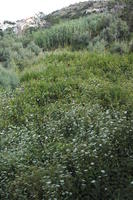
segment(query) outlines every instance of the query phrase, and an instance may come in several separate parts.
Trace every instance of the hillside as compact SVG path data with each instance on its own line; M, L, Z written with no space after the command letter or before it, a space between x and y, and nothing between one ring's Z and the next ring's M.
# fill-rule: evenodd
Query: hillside
M123 9L123 3L115 7L116 10L110 12L106 10L106 1L102 1L86 2L73 5L55 12L48 16L42 16L42 20L48 21L47 28L28 29L18 36L10 30L0 32L0 200L133 200L133 78L133 36L131 20L126 20L132 18L127 9L132 2L128 0L128 6ZM110 5L110 9L114 9L114 2L110 1ZM124 12L114 12L121 7ZM91 13L88 9L88 3L91 7ZM129 15L125 17L124 13L129 13Z
M69 6L60 10L58 10L54 12L49 14L50 15L45 16L45 18L48 22L55 23L56 23L62 20L74 19L85 16L89 15L93 13L100 13L108 11L108 0L104 0L98 1L100 0L92 1L94 0L90 0L88 1L82 2L75 4Z
M36 29L41 28L47 28L52 25L61 21L67 20L74 19L92 14L93 13L100 13L107 12L109 9L108 0L100 0L102 1L97 0L93 1L94 0L88 0L90 1L80 2L82 3L73 4L69 6L59 10L55 11L54 12L47 15L41 12L29 18L18 20L15 22L5 21L2 23L0 23L0 29L4 31L10 29L17 34L23 34L27 29L32 28ZM112 9L114 7L113 5Z
M91 54L85 51L79 52L58 51L54 53L49 53L39 59L38 63L25 70L21 75L21 87L12 93L1 93L0 125L1 129L1 157L0 164L1 174L0 178L1 182L1 199L64 199L87 199L92 198L97 200L102 199L115 199L119 194L119 199L132 199L132 173L133 167L132 163L133 121L133 95L132 91L133 69L133 56L103 55Z

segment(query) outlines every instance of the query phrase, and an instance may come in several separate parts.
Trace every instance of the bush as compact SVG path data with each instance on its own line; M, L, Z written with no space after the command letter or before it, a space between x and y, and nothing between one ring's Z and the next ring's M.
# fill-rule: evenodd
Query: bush
M41 50L33 41L29 43L27 47L27 49L28 49L35 53L36 56L39 55L39 52L40 54Z
M133 53L133 40L131 40L129 44L129 52L132 53Z
M29 42L29 41L26 47L23 47L24 37L26 40L26 36L23 36L23 38L14 36L16 35L10 35L6 34L2 37L4 38L0 38L0 47L1 45L0 52L0 62L1 62L3 67L6 68L10 69L16 67L17 67L22 70L23 69L29 65L32 61L34 61L41 51L41 49L33 42L31 42L31 37Z
M9 60L10 58L11 50L8 48L6 48L2 49L1 47L0 52L0 62L5 62Z
M101 31L100 36L102 38L109 43L111 43L115 40L127 40L128 37L129 39L129 32L128 27L126 23L127 22L125 22L118 18L119 19L113 20L112 20L110 24L108 25L110 26L108 26Z
M25 68L21 76L21 87L10 93L4 92L0 93L0 137L1 141L0 150L0 200L14 200L18 199L23 200L27 200L31 199L35 200L52 199L71 200L75 199L112 200L116 199L121 200L132 200L133 174L132 156L133 154L133 96L132 91L133 69L133 59L132 55L116 55L91 53L87 51L70 52L61 50L45 54L45 57L38 61L38 63L29 68Z
M5 88L9 87L14 88L18 85L19 81L17 75L13 72L11 70L7 70L1 67L0 68L0 85Z
M72 44L72 49L77 50L83 49L87 47L89 43L90 39L89 33L87 32L85 33L83 33L79 35L79 33L77 33L73 34L72 40L71 44L72 42L71 46Z
M132 164L131 166L132 159L128 156L132 155L133 148L132 147L133 138L131 133L132 131L131 119L127 119L127 114L111 110L103 111L102 112L100 107L96 105L90 108L72 104L73 105L70 110L64 111L60 108L54 110L48 118L45 115L45 123L41 125L39 116L35 119L38 120L39 126L34 129L31 121L27 122L26 126L22 127L18 127L12 126L6 134L5 140L2 135L3 148L1 146L1 152L6 152L5 156L1 156L0 165L1 173L0 177L1 183L1 200L30 199L63 199L87 199L93 197L94 200L99 200L99 197L103 199L116 199L119 195L120 199L132 199ZM6 133L3 130L3 135Z
M32 50L31 52L31 49L25 48L20 48L18 52L14 52L12 55L13 59L14 59L15 63L18 67L21 71L22 70L26 67L32 62L36 59L35 54Z
M104 52L105 51L107 46L107 42L106 41L102 39L101 41L99 38L100 37L95 37L97 38L93 38L95 39L91 42L89 44L87 48L89 51L102 52Z
M129 52L129 48L127 43L126 42L122 42L116 41L116 42L112 44L110 49L111 53L118 53L122 54L127 53Z

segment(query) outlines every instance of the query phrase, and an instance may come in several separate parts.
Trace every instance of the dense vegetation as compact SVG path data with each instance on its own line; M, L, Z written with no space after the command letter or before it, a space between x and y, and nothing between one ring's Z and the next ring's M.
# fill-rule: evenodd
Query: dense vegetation
M97 48L104 50L108 48L113 44L112 43L120 42L119 46L121 46L121 43L124 40L128 40L129 36L129 32L127 24L119 18L116 17L111 14L107 14L103 13L105 14L92 14L91 16L65 22L54 26L47 30L43 32L39 31L33 34L33 38L34 38L36 44L45 49L45 50L54 48L54 49L59 47L70 46L74 49L79 49L88 48L90 51L93 47L96 50L100 50ZM124 50L128 52L129 48L123 49L121 47L121 51L125 51Z
M0 162L1 176L1 199L86 199L132 199L133 180L133 176L132 172L133 168L132 158L133 148L132 144L133 140L133 115L132 111L133 107L133 95L132 91L133 69L133 55L122 56L107 54L91 54L85 51L79 52L65 52L46 53L45 57L40 58L37 64L24 70L20 77L21 83L21 87L12 93L1 92L0 126L1 128L1 158Z
M112 53L120 53L120 54L133 52L133 44L132 33L129 28L127 22L122 20L119 16L116 16L110 13L101 13L99 14L93 14L88 16L73 20L66 21L55 25L47 29L43 30L33 31L34 32L27 31L23 36L17 36L12 33L8 30L1 34L0 39L0 67L2 71L6 68L7 74L11 74L13 71L13 77L15 71L22 70L27 67L31 64L35 63L38 56L43 52L50 50L54 50L57 48L62 48L66 47L72 50L79 50L86 49L91 52L92 51L97 52L108 51ZM0 84L3 86L8 85L4 79L4 78L0 76ZM15 81L17 85L18 82ZM10 83L10 80L7 81Z
M133 82L133 47L131 25L127 23L125 18L102 13L103 14L95 14L82 18L64 22L55 25L48 29L28 32L21 36L17 36L11 33L7 32L2 33L0 37L0 200L7 200L80 200L133 200L133 194L133 94L132 90Z

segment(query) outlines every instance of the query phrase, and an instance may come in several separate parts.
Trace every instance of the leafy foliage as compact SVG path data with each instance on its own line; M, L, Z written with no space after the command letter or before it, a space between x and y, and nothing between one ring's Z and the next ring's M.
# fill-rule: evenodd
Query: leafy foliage
M5 34L4 36L0 38L0 44L1 48L0 49L0 61L3 67L8 68L18 68L22 70L25 67L30 63L31 63L31 59L34 63L34 60L36 60L36 56L38 56L41 51L41 49L32 42L28 40L28 42L27 46L24 47L25 41L25 35L24 38L18 38L14 35Z
M9 87L14 88L18 85L19 81L18 77L17 76L13 71L4 69L3 67L0 67L0 85L4 87L4 88Z
M96 200L103 199L127 199L132 200L133 175L132 173L133 167L132 163L133 147L132 145L133 141L133 101L132 90L133 70L132 66L133 62L133 55L123 55L123 56L107 54L91 54L86 51L76 52L60 51L53 53L48 53L43 57L39 59L35 66L28 67L20 74L21 86L13 93L1 92L0 115L0 135L1 139L0 154L0 183L0 196L2 200L29 199L37 200L48 199L92 199Z
M73 20L67 21L62 23L58 17L54 19L57 24L44 30L29 30L22 36L15 36L10 30L0 33L0 200L42 200L46 199L77 200L87 199L98 200L132 200L133 194L133 101L133 95L132 91L133 79L133 47L131 25L131 19L125 23L126 17L105 13L99 13ZM124 10L123 15L127 10L130 0L127 0L128 4ZM47 50L56 50L50 52Z
M123 40L127 39L129 35L128 28L127 24L119 18L110 14L93 14L88 17L78 18L80 19L73 20L56 25L44 31L39 31L33 34L33 38L34 38L36 44L45 49L45 50L50 49L67 46L72 46L72 48L77 49L81 49L87 47L89 44L91 42L97 38L99 38L99 43L100 41L104 40L109 44L115 40Z

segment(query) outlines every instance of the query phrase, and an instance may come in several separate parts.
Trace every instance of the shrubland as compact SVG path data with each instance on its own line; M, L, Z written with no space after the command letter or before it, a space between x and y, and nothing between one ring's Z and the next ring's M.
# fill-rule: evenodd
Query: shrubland
M110 13L100 13L98 14L94 14L84 17L78 19L65 21L43 30L39 30L31 32L27 32L23 35L16 36L15 34L5 31L0 37L0 63L2 67L8 69L12 69L14 74L17 70L21 71L26 68L30 65L35 63L41 53L51 50L54 50L58 48L68 48L74 51L77 50L81 50L86 49L90 52L92 51L96 52L107 51L113 53L118 53L120 54L132 52L132 35L126 22L122 20L119 16L114 15Z
M95 47L98 43L102 43L101 46L104 40L104 49L109 49L111 43L115 41L121 42L122 41L128 40L129 36L129 32L127 24L118 17L111 15L113 14L102 13L104 14L99 13L101 14L93 14L89 16L80 18L79 19L71 20L70 21L55 25L49 29L45 31L40 31L33 33L33 37L35 41L35 43L45 50L54 49L61 47L69 46L73 49L75 50L87 48L90 44L90 43Z
M52 199L81 200L81 199L102 200L106 199L113 200L132 200L133 196L133 95L132 89L133 81L133 40L130 20L130 25L123 16L114 15L110 13L102 13L91 15L77 19L62 22L46 29L29 32L19 36L5 32L1 34L0 39L0 200L48 200Z
M1 199L27 199L92 199L96 200L103 199L132 199L133 192L133 177L132 173L133 167L132 156L133 150L132 145L133 139L132 135L133 131L133 97L132 90L133 70L132 66L133 62L133 55L112 55L109 53L90 53L86 51L73 52L64 50L58 51L47 53L38 60L35 65L31 65L20 74L20 87L13 92L1 92L0 122L1 138L0 164L1 176L0 174L1 186L0 191Z

